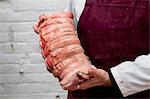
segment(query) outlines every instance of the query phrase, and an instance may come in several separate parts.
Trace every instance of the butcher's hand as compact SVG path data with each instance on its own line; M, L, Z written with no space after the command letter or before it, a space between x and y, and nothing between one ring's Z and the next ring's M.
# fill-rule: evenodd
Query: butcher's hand
M98 86L106 86L111 87L111 82L108 74L105 70L101 69L98 69L93 66L88 70L88 74L91 76L90 79L89 79L84 82L79 84L76 88L76 89L73 90L86 90L86 89Z

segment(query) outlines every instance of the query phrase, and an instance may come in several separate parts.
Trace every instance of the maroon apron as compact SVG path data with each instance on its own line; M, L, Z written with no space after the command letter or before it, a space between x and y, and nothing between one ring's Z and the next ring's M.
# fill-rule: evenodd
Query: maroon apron
M145 55L149 53L149 0L87 0L86 3L84 10L80 18L78 25L78 32L79 38L87 56L89 57L93 65L94 65L98 68L99 68L103 69L107 71L112 67L117 65L125 61L134 61L137 57L141 55ZM108 98L113 98L120 97L114 92L113 88L107 87L96 87L85 90L86 91L81 91L81 90L69 92L68 97L68 99L76 99L81 98L79 99ZM139 97L137 98L143 97L147 97L147 99L149 95L149 91L148 90L143 92L135 94L128 97Z

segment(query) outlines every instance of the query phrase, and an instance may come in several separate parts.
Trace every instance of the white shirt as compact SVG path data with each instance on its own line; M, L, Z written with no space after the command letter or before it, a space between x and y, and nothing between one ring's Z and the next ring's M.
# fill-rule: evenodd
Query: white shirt
M111 69L112 74L120 90L124 97L131 95L135 93L149 89L150 89L150 54L146 55L142 55L136 58L135 61L126 61L112 68ZM65 10L69 10L73 12L74 17L74 21L77 26L77 22L78 22L82 12L83 12L85 5L86 0L69 0L68 3L68 5Z

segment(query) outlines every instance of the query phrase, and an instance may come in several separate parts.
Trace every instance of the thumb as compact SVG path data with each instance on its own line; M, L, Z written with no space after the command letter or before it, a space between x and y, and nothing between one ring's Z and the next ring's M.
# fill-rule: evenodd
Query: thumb
M92 76L96 76L97 74L97 68L96 67L92 65L92 67L91 65L88 69L88 74Z
M90 88L94 86L94 83L95 79L93 78L90 79L84 82L79 85L79 89L84 90Z

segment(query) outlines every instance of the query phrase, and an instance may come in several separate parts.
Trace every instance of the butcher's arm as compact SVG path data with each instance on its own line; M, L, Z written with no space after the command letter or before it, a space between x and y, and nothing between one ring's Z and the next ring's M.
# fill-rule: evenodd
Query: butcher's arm
M132 61L127 61L120 64L119 65L112 68L111 69L109 72L109 75L112 83L113 83L112 85L116 87L116 90L118 87L118 93L120 89L120 91L124 97L131 95L135 93L137 93L145 90L150 89L150 54L148 55L143 55L136 58L135 61L131 62ZM116 84L118 86L115 86L115 82Z
M114 90L114 94L115 92L117 96L118 94L118 97L125 97L145 90L150 89L150 54L148 55L144 55L140 56L133 61L134 62L128 61L124 62L115 67L111 68L111 70L107 72L105 70L101 69L92 68L88 73L92 76L92 78L80 84L77 88L78 89L84 90L92 87L101 86L112 86Z

